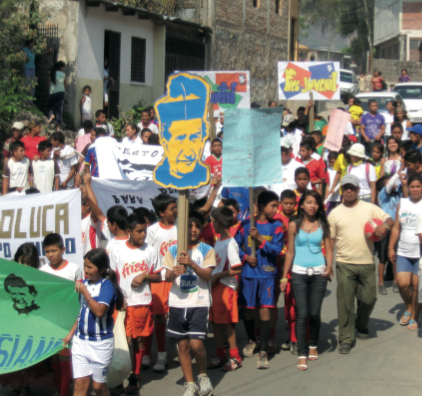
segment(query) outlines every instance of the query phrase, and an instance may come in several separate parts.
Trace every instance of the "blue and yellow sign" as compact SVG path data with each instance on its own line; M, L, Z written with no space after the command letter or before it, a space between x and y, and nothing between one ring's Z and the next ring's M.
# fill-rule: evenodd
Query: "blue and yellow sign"
M208 112L210 103L211 87L203 78L186 72L170 75L167 84L167 93L155 103L155 107L160 127L160 138L164 153L163 159L157 166L154 172L154 181L162 187L180 189L191 189L200 187L208 184L210 176L209 167L201 161L205 143L209 136Z

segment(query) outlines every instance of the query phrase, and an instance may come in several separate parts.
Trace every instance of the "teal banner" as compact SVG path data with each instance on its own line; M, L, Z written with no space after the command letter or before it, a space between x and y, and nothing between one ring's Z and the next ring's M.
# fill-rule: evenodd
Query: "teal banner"
M0 259L0 310L1 314L0 331L0 374L8 373L29 367L59 352L63 349L62 339L69 333L77 318L80 309L78 295L75 291L75 283L8 260Z

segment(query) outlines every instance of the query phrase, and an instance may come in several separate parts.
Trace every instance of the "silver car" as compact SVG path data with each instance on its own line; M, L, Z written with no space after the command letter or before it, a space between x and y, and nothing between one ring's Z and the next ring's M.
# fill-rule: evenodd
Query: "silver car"
M340 87L341 95L342 99L346 99L352 95L354 96L359 93L359 84L355 75L354 71L344 69L340 69Z
M365 113L369 112L369 105L368 103L370 99L375 99L378 104L378 112L382 113L388 113L386 106L387 102L392 100L396 101L398 105L402 107L406 110L406 106L404 102L402 97L398 93L394 92L368 92L366 93L360 93L356 96L361 102L361 106Z
M410 82L408 83L399 83L394 87L393 91L401 95L403 99L407 109L409 120L414 123L422 123L422 82Z

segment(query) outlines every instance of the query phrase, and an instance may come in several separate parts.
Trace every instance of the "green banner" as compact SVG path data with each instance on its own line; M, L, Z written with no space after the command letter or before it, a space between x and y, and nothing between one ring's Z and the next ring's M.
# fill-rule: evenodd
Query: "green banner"
M62 340L69 332L76 320L80 308L74 282L10 261L0 259L0 310L1 314L0 329L0 375L23 369L39 362L63 350Z

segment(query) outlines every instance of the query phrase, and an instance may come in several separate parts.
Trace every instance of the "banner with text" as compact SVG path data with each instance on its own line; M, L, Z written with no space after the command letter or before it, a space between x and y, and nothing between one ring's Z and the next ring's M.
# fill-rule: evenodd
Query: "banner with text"
M250 71L190 71L190 73L198 75L208 81L212 88L211 103L213 103L214 113L214 117L219 117L220 111L224 111L236 108L250 108Z
M0 258L0 311L2 315L2 322L0 334L0 375L27 368L63 350L63 338L69 333L77 318L80 307L77 293L75 293L75 282L55 276L21 264L6 260Z
M262 109L235 109L227 111L225 115L224 147L223 156L223 186L240 187L251 187L283 183L281 163L280 136L280 125L282 114L282 108L264 108Z
M98 204L104 214L112 205L123 205L128 211L129 214L138 207L144 207L153 211L152 199L161 193L167 193L177 198L178 194L177 190L170 188L165 188L158 185L153 180L147 180L134 182L130 180L107 180L95 178L92 178L92 187L97 198Z
M153 172L159 162L162 160L164 152L162 146L146 145L135 143L129 145L124 143L118 143L115 139L108 137L103 137L95 141L99 173L100 179L125 180L153 180Z
M34 243L39 253L41 262L46 262L42 241L46 235L53 232L58 233L63 237L66 251L64 257L67 260L77 264L82 263L83 256L81 230L81 192L76 189L65 191L59 191L50 193L15 196L7 195L0 197L0 258L13 259L14 255L21 244L28 242Z
M309 93L313 91L314 100L340 100L340 62L284 62L278 62L278 70L279 100L309 100Z

